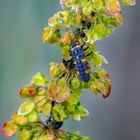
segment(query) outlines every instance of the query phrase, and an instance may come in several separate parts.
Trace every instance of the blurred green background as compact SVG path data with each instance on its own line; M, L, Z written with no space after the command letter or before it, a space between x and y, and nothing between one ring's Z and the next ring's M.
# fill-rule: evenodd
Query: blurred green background
M93 140L140 140L140 81L140 16L140 1L137 1L137 5L133 7L127 7L123 8L124 18L124 24L122 28L117 29L113 35L101 41L97 42L97 47L101 52L109 60L109 65L103 67L108 70L111 76L113 86L111 95L107 100L103 100L88 91L84 91L84 94L82 98L82 103L87 107L90 112L90 116L79 123L75 123L74 121L70 120L65 123L64 128L72 131L80 130L81 134L90 136ZM0 125L9 119L10 115L18 109L18 107L22 101L18 95L19 89L28 83L33 75L39 71L47 75L49 74L49 61L61 62L61 57L59 47L54 46L50 47L41 43L41 38L42 30L47 24L48 18L61 8L59 4L59 0L0 0ZM0 132L0 140L7 140L3 137ZM17 136L10 139L13 140L17 140Z

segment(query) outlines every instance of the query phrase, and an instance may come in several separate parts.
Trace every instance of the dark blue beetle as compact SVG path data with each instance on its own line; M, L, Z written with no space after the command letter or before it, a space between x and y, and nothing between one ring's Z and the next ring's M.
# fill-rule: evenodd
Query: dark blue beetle
M77 42L71 46L70 50L70 54L72 58L73 59L66 61L67 60L63 60L63 62L67 69L68 68L69 70L73 69L77 71L80 79L85 82L88 82L90 79L90 67L88 61L87 56L91 54L86 55L84 51L89 47L85 48L84 49L84 45L79 46L81 45Z
M74 68L79 74L79 78L85 82L88 82L90 79L90 72L89 74L90 70L90 67L88 61L87 56L84 51L88 48L85 48L84 50L83 46L85 45L80 46L80 44L78 43L76 43L72 45L70 49L70 54L72 57L73 62L74 60L75 68Z

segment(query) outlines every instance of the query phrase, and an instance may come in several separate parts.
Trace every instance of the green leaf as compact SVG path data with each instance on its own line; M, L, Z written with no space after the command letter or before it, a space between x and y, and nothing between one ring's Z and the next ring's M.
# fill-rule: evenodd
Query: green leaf
M32 99L35 104L36 102L36 109L34 109L38 112L41 112L41 109L44 104L46 104L47 100L47 98L46 94L44 95L42 95L36 96Z
M13 113L12 119L14 123L21 126L25 126L29 123L27 117L26 116L18 115L16 112L14 115Z
M23 102L25 103L21 104L21 106L20 106L18 111L18 115L23 115L23 116L27 115L33 111L34 109L35 111L36 105L34 103L30 102Z
M93 5L94 7L94 11L99 11L103 9L104 7L103 1L101 0L94 0Z
M51 65L50 70L50 74L53 78L57 78L64 72L65 68L63 64L50 63L50 67Z
M48 27L44 28L44 29L42 37L42 41L44 44L47 40L48 42L48 40L52 34L53 31L52 30L50 27Z
M32 139L35 140L54 140L54 136L53 135L48 133L49 134L45 134L40 136L36 139Z
M59 28L61 26L61 22L57 16L52 16L54 17L50 17L48 21L48 25L54 28Z
M39 72L35 75L34 75L31 82L35 84L35 85L42 86L43 86L48 83L48 79L45 77L46 76Z
M67 84L66 78L64 77L62 78L58 81L58 85L62 87L66 86Z
M55 30L50 27L48 27L44 28L44 29L42 37L42 41L43 43L47 42L51 44L53 44L59 42L59 41L61 37L60 31L59 30Z
M95 67L99 67L102 66L103 62L104 63L108 64L108 62L105 57L98 53L99 52L94 52L92 56L92 59L91 60L93 64Z
M88 116L89 115L89 111L88 113L87 109L85 109L85 108L81 106L77 106L76 110L73 114L73 118L74 120L79 121L83 118Z
M59 105L54 106L52 110L52 115L55 120L59 122L62 122L66 117L67 119L67 115L65 111L66 111L64 106L61 104L57 104Z
M78 78L74 78L71 82L72 85L74 89L78 89L80 86L80 80Z
M24 128L19 132L19 136L20 140L31 140L31 139L33 135L33 133L31 131Z
M62 47L61 54L62 52L62 55L66 60L69 59L70 55L70 51L68 50L70 50L70 46L69 45L67 46Z
M74 112L75 110L75 105L73 104L67 103L67 106L66 107L69 112Z
M54 63L49 64L51 65L50 70L50 75L55 78L56 78L60 75L60 71L58 65Z
M95 24L97 25L92 25L92 27L88 30L84 32L86 33L88 40L86 41L90 43L94 43L94 42L108 36L111 34L112 34L113 30L113 28L105 25L105 24L101 22L102 23Z
M71 93L67 101L68 102L71 104L77 104L78 103L80 98L77 94L73 93L72 95Z
M42 113L46 115L47 116L50 114L52 107L51 103L47 103L41 107Z
M97 75L104 80L108 80L109 79L109 75L104 69L100 69L95 73L99 74Z
M57 13L57 17L64 21L65 21L68 15L68 12L66 11L60 11Z
M75 121L81 121L81 118L80 113L74 113L73 116L72 116Z
M136 4L136 0L119 0L123 3L121 4L128 5L135 5Z
M115 17L108 17L110 18L106 19L106 23L111 25L115 27L121 26L123 23L123 19L122 14L118 14L120 15L116 15Z
M32 111L27 117L27 118L30 123L39 122L40 120L40 118L38 114L36 113L38 112Z
M84 6L83 9L84 16L85 14L86 16L91 14L93 9L93 7L92 3L87 1Z
M80 113L81 118L83 118L89 115L89 113L87 109L82 106L78 106L78 109Z

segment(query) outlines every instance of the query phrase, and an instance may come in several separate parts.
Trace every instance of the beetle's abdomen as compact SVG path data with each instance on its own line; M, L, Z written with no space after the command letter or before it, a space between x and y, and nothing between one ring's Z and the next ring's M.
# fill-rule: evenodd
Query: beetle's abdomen
M79 74L79 78L85 82L88 82L90 79L90 73L89 75L90 68L87 57L86 56L84 52L84 49L81 47L80 46L77 42L76 44L72 45L71 48L71 55L75 65L75 69Z

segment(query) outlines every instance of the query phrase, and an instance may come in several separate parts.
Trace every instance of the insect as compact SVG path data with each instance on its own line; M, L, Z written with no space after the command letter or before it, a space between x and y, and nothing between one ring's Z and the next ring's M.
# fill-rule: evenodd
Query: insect
M64 64L66 68L70 70L75 68L75 65L73 59L66 61L64 58L63 60L63 64Z
M70 49L70 54L72 58L73 59L67 60L69 61L63 60L63 62L65 66L68 70L75 70L78 74L79 77L82 81L87 82L90 80L90 66L88 60L88 56L93 52L90 52L90 53L86 55L85 52L89 47L84 48L85 44L81 45L79 44L81 43L77 42L73 44Z
M50 127L54 129L60 129L62 127L63 123L64 122L59 122L55 121L51 116L47 119L49 120L46 120L46 127L50 128L48 127Z

